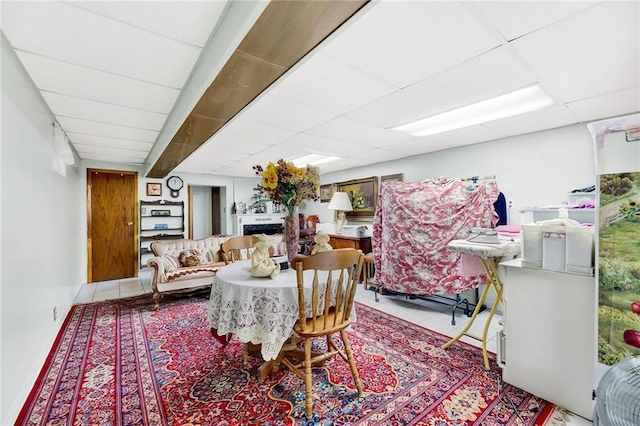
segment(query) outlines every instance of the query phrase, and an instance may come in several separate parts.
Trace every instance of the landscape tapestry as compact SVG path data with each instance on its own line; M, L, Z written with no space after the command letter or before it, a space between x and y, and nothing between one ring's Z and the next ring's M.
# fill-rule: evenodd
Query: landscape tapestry
M613 365L627 357L640 355L640 172L600 175L599 232L598 264L599 270L598 341L598 362L608 365Z

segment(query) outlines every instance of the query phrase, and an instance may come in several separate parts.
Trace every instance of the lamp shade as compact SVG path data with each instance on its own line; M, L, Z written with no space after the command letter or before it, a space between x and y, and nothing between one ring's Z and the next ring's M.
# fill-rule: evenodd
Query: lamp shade
M334 210L347 211L351 211L353 210L351 202L347 193L343 192L335 192L332 197L328 206L328 209Z

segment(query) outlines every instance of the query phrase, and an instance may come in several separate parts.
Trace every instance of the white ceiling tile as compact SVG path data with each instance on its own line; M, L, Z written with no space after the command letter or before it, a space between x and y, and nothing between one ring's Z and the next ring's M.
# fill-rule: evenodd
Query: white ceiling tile
M216 148L215 144L211 144L206 147L199 148L193 155L200 158L207 159L211 159L212 161L221 162L237 161L245 159L250 155L231 149L227 148L224 144Z
M208 168L200 167L192 167L189 165L185 165L185 161L176 166L173 170L173 172L180 173L204 174L209 174L212 170Z
M102 136L111 138L133 140L153 143L156 139L159 133L158 131L148 130L90 121L68 117L61 117L57 117L59 123L65 132L71 132L79 134Z
M79 156L84 160L91 160L122 164L129 164L142 165L143 162L144 161L137 157L122 156L110 154L102 154L86 153Z
M467 62L386 97L345 115L351 119L372 125L387 128L399 125L510 92L535 82L536 80L506 48L498 48Z
M75 146L77 145L75 144L100 146L124 149L128 149L148 153L152 147L153 143L146 142L104 137L73 133L67 131L66 133L71 143Z
M220 0L214 1L150 1L136 2L94 1L73 3L73 5L132 25L139 28L147 30L159 35L203 47L207 41L211 32L221 17L228 2Z
M131 127L137 127L149 130L160 130L163 124L166 119L166 115L144 111L102 103L70 97L63 95L47 92L42 92L43 97L54 114L64 116L93 121Z
M171 110L180 92L179 90L137 80L62 62L49 58L26 52L18 52L18 56L39 89L56 93L60 93L70 96L149 111L168 114Z
M342 158L342 159L320 165L321 173L322 174L340 170L342 170L364 166L368 164L366 161L360 159L350 158Z
M501 1L483 1L473 2L473 6L509 41L539 29L590 7L599 2L579 1L519 1L515 2Z
M373 147L385 146L409 140L414 137L405 133L392 131L354 121L343 117L338 117L311 129L303 132L308 135L345 142L358 145Z
M499 139L505 137L506 135L497 131L488 128L482 125L476 125L443 133L441 134L423 137L422 139L441 146L447 148L474 144L491 140Z
M557 106L520 115L484 123L483 126L502 134L511 136L521 134L559 127L576 123L580 121L576 115L566 106Z
M74 147L79 154L84 157L86 153L87 154L102 154L113 155L119 157L124 157L136 159L143 160L147 157L147 151L140 151L129 149L123 149L103 146L89 145L75 144Z
M343 157L355 154L365 149L360 145L349 144L341 141L337 141L303 134L298 134L278 144L277 146L286 149L299 149L309 153L323 154L325 155Z
M627 89L569 103L567 107L573 111L581 120L586 121L618 116L627 114L631 112L640 111L640 85L632 88Z
M367 9L352 25L347 27L339 36L327 43L323 51L363 71L402 88L456 65L491 49L499 45L499 41L478 22L468 9L458 2L380 2Z
M3 31L14 48L52 57L62 61L175 88L182 88L200 54L201 49L191 45L169 39L75 7L65 2L2 2L2 17Z
M272 145L263 144L221 136L216 136L205 143L201 149L209 150L213 150L214 153L221 150L229 150L240 153L252 155L265 150Z
M234 161L220 159L207 157L203 155L195 155L193 154L181 162L180 165L189 168L199 168L209 170L222 167L234 162Z
M370 149L363 150L354 156L350 156L350 158L368 163L375 163L393 160L403 158L408 156L407 152L402 152L398 150L394 150L396 151L385 149L374 148Z
M273 145L294 135L295 131L286 130L267 125L251 122L240 119L234 119L218 132L215 137L220 136L262 144Z
M405 158L407 156L417 155L443 150L448 148L444 146L434 142L422 139L413 139L413 140L394 145L392 152L405 154Z
M251 165L247 170L248 175L253 175L253 170L250 168L255 165L259 165L266 167L269 162L276 162L281 158L288 161L294 158L297 158L308 153L308 152L297 147L291 148L285 148L277 146L271 146L266 150L255 154L246 159L245 164Z
M288 102L270 95L264 95L258 102L251 104L248 108L241 112L241 120L246 121L296 132L301 132L325 122L336 116L314 109Z
M542 81L566 102L570 102L637 85L640 77L640 39L638 21L640 2L604 2L569 18L521 38L513 42L514 47L541 77Z
M306 62L274 87L269 93L274 96L294 103L337 115L343 114L393 92L396 88L371 77L326 55L318 54Z

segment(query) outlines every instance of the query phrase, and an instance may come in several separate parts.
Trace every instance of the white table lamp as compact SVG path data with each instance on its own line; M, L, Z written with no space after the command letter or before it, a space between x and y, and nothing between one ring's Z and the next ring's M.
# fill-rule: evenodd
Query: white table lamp
M351 211L353 210L351 202L349 197L347 193L343 192L335 192L332 197L328 206L328 209L338 211L338 218L336 222L336 233L341 234L343 228L347 223L345 211Z

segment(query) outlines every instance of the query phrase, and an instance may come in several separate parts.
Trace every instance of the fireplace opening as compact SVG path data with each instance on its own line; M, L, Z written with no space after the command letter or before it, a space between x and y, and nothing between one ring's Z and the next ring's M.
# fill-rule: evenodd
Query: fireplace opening
M263 223L261 224L247 224L243 225L243 235L247 235L264 234L268 235L281 234L283 231L283 224L279 223L271 223L267 224Z

